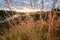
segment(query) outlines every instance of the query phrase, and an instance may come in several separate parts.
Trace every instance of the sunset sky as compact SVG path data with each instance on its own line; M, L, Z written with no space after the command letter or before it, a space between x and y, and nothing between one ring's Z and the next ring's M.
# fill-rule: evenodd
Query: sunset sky
M43 0L44 2L44 6L45 10L50 10L52 6L52 0ZM20 9L22 6L23 8L22 4L22 0L12 0L13 4L15 8ZM33 6L35 3L35 8L38 9L40 9L41 5L41 0L35 0L37 1L32 0ZM25 3L23 5L28 8L30 7L30 0L24 0L23 2ZM4 8L4 6L7 6L6 2L4 0L0 0L0 6ZM56 5L57 8L59 6L60 8L60 0L57 0ZM0 9L1 9L1 8L0 7Z

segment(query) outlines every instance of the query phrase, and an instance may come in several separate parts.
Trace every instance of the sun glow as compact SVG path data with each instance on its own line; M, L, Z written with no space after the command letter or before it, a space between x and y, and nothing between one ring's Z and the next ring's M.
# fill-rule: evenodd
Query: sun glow
M5 10L12 11L23 12L34 12L39 11L39 9L29 8L25 7L19 8L20 9L10 6L10 8L6 7L5 8L1 7L0 10Z
M11 8L15 10L13 11L22 12L36 12L38 10L35 9L24 7L22 9L18 9L13 7Z

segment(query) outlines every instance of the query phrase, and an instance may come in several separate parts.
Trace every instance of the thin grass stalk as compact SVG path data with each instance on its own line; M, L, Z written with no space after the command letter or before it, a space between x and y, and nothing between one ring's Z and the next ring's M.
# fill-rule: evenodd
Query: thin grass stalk
M43 0L41 2L41 6L40 17L40 31L42 32L39 34L42 35L42 33L44 22L42 16L44 8L44 4ZM42 39L41 36L40 37L40 39Z
M15 25L15 29L17 30L18 33L17 27L16 29L17 26L13 19L12 20ZM12 1L9 0L9 1L7 0L6 1L8 4L9 6L11 2L12 3ZM16 14L18 13L16 12L15 12ZM10 3L8 2L10 1ZM13 6L14 5L12 5L12 6ZM11 8L10 7L10 9L11 9ZM18 15L17 14L17 16L18 16Z
M49 16L48 14L49 19L48 22L48 28L47 39L45 40L51 40L51 35L52 37L51 32L54 19L54 15L51 15L55 13L54 12L56 0L53 0L52 11L51 9Z
M40 29L42 30L44 22L42 16L44 8L44 4L43 0L41 1L41 5L42 3L40 14L40 21L41 25L40 23L41 28Z

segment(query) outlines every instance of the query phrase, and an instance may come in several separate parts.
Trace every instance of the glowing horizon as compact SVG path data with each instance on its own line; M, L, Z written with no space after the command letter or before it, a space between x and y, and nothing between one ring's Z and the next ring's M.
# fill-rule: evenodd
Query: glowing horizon
M11 11L23 12L33 12L40 11L37 9L35 9L24 7L22 9L18 9L14 7L12 7L11 6ZM10 10L9 8L0 8L0 10L8 10L6 11Z

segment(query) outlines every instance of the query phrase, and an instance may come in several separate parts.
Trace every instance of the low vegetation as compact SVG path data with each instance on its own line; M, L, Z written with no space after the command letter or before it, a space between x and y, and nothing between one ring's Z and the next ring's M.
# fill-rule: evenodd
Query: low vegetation
M6 11L7 13L5 13L5 11L0 11L0 21L2 20L4 21L4 18L6 21L5 22L0 22L0 40L46 40L47 39L47 35L49 30L49 27L48 27L48 21L50 21L48 19L50 19L48 18L48 14L47 14L48 12L46 12L46 14L42 14L42 18L43 18L44 24L43 24L43 28L41 29L41 19L40 19L40 14L39 13L31 14L29 15L22 14L22 15L20 14L20 17L17 18L11 19L10 20L7 20L7 18L10 18L10 16L12 17L13 15L15 15L15 13L12 12L12 13ZM50 31L52 31L50 32L50 37L49 37L50 40L60 40L60 13L57 13L55 14L56 15L53 21L52 26ZM12 14L12 13L14 13ZM45 12L44 12L45 13ZM4 13L5 13L5 14ZM10 16L9 15L10 15Z

